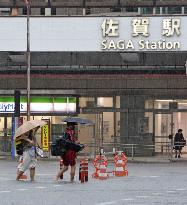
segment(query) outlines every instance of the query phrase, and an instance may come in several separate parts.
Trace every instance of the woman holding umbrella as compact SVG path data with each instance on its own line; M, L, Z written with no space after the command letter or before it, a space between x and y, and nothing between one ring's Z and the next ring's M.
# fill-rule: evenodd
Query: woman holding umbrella
M41 127L45 125L46 123L45 121L37 120L30 120L32 121L27 121L20 126L16 131L14 136L15 142L16 140L20 140L22 141L23 149L23 161L19 166L16 179L19 180L20 178L27 169L30 169L30 175L31 181L34 181L35 172L36 162L37 164L36 153L36 146L37 144L35 135L37 130Z
M37 163L35 147L36 145L36 139L35 135L36 131L41 127L36 127L28 132L28 133L24 135L22 139L23 141L23 162L19 167L18 173L17 174L17 178L15 179L19 180L23 174L27 169L30 169L30 175L31 181L34 181L35 173L35 168Z

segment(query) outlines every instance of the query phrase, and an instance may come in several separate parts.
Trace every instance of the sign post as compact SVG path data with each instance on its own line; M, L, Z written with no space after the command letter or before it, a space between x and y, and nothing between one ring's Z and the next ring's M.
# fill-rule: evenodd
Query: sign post
M31 120L30 119L30 63L31 65L30 57L31 53L30 55L30 0L25 0L26 5L27 9L27 121Z

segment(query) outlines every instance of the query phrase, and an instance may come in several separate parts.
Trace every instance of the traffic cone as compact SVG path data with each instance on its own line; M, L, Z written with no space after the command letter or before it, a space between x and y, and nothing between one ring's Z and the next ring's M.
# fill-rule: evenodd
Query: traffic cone
M122 160L118 160L115 165L115 176L119 177L126 176L126 172L124 168L124 165Z
M98 178L101 180L105 180L109 177L107 171L106 163L102 162L101 162L99 166Z
M128 170L126 168L127 158L124 153L120 151L121 152L118 152L114 158L115 167L115 171L113 173L115 176L120 177L124 176L128 176Z
M84 183L85 178L85 174L83 168L83 160L80 161L79 174L79 180L82 182L80 183Z
M88 159L84 159L80 161L79 174L79 179L81 182L82 183L89 181L88 180Z
M88 182L88 159L84 159L83 164L83 168L85 176L85 182Z

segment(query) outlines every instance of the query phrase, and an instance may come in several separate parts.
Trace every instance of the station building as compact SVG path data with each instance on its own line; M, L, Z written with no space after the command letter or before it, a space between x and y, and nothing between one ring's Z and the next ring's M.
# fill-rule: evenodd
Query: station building
M149 1L127 1L123 0L99 1L89 1L85 0L73 1L42 0L38 1L31 0L29 5L20 0L4 0L0 5L1 14L0 19L0 153L10 153L14 122L14 96L15 90L20 91L20 107L21 115L18 122L23 123L27 118L28 68L28 55L31 55L30 64L30 93L31 97L30 108L32 119L43 119L49 122L47 142L49 142L64 131L64 127L62 122L65 116L77 116L93 120L93 125L78 125L77 130L81 142L89 144L97 151L102 147L108 151L116 146L122 147L132 154L132 148L135 155L151 155L168 152L167 146L170 142L169 135L173 135L179 128L183 129L183 135L187 136L187 80L186 76L187 64L187 3L183 1L161 1L157 0ZM44 148L49 152L49 144Z

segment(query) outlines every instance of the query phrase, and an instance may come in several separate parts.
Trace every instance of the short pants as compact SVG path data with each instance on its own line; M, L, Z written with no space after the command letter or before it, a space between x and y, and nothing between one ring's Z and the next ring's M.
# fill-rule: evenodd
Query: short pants
M73 150L68 150L62 157L64 166L75 166L76 162L76 152L72 151Z

